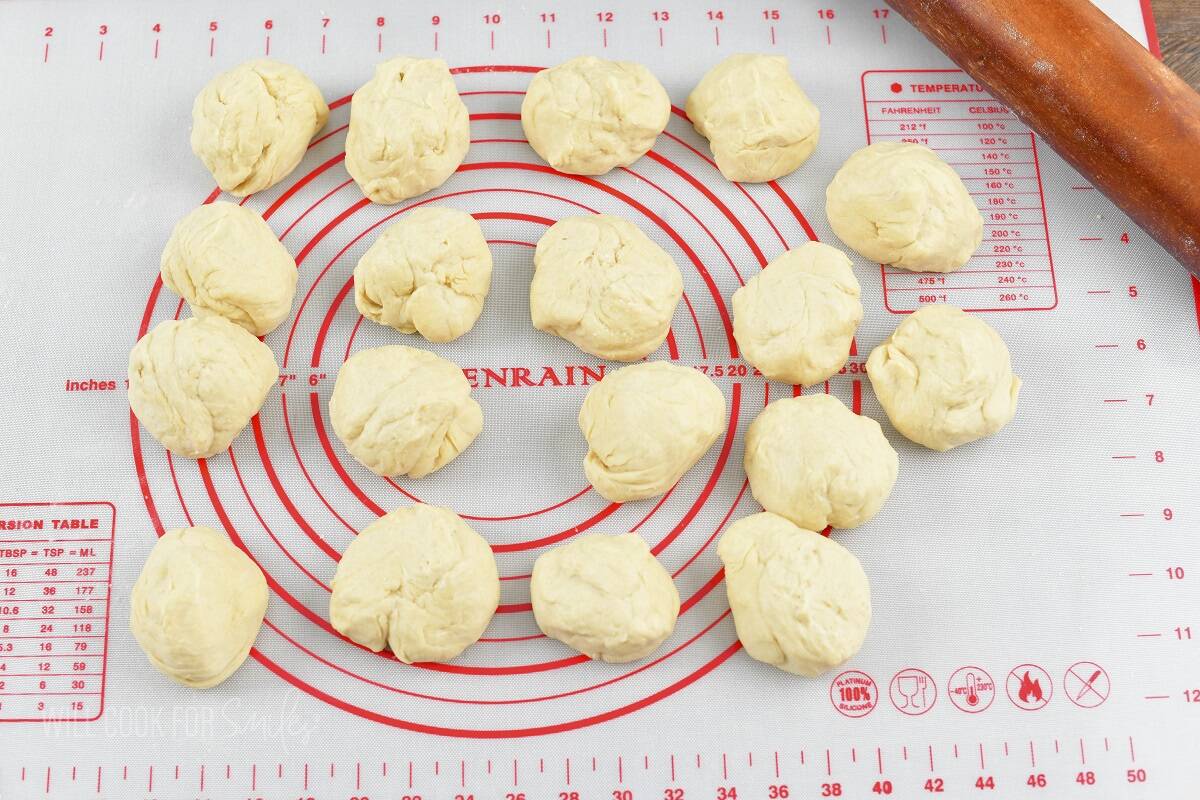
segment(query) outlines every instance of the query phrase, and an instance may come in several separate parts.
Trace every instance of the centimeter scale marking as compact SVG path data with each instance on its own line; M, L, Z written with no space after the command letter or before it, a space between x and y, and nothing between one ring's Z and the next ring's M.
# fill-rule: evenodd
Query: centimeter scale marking
M386 13L364 14L351 22L372 26L372 34L336 40L337 15L314 15L312 20L283 26L278 18L267 16L250 24L262 29L261 54L271 55L273 36L278 50L278 37L288 35L310 39L315 52L323 56L338 46L379 54L387 47L411 47L418 40L436 53L445 47L450 30L471 46L494 51L502 43L503 31L514 25L528 24L542 27L546 50L555 48L554 28L569 23L594 25L595 47L607 50L619 35L647 38L646 45L667 47L671 25L701 20L710 25L712 46L719 51L728 45L722 41L722 24L758 23L755 44L766 49L788 44L833 46L840 38L834 31L840 26L854 26L854 35L874 36L873 42L888 45L891 10L881 5L862 8L839 5L804 12L775 5L757 9L681 8L662 7L638 13L597 10L561 9L548 4L547 10L485 13L466 17L456 9L427 15L415 26L389 18ZM144 40L125 47L122 55L136 58L138 53L155 62L172 52L163 42L164 35L174 32L173 26L157 18L147 18L141 27L118 29L103 21L90 27L98 38L96 62L106 62L106 40L125 33ZM211 59L217 56L220 34L242 30L241 24L215 17L196 27L198 47ZM40 30L38 56L42 63L52 63L52 42L68 31L79 32L73 24L50 19ZM393 25L405 32L388 38L388 28ZM418 36L414 31L425 25L429 33Z
M687 800L691 798L787 800L794 797L963 796L969 791L1041 791L1042 796L1059 796L1071 789L1097 788L1110 793L1152 782L1152 771L1140 761L1133 736L942 745L795 749L766 752L678 753L633 754L627 756L464 760L453 758L396 762L273 761L232 764L134 764L23 766L12 770L26 796L91 796L122 792L239 792L261 797L335 797L366 798L372 793L386 792L414 800L425 795L468 800L477 796L508 800L539 797L578 800L587 798Z

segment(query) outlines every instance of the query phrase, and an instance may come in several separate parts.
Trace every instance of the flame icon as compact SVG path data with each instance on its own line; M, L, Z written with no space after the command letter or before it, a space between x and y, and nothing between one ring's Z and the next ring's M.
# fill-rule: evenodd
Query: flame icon
M1029 671L1026 670L1021 680L1018 695L1021 702L1026 703L1035 702L1041 702L1043 698L1043 692L1039 680L1035 679L1031 679Z

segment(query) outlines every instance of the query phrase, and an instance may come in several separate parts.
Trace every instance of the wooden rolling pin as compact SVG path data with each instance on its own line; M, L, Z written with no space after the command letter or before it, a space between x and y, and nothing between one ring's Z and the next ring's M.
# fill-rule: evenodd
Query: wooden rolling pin
M1200 96L1087 0L887 0L888 4L924 34L965 71L1011 109L1081 173L1195 275L1200 276Z

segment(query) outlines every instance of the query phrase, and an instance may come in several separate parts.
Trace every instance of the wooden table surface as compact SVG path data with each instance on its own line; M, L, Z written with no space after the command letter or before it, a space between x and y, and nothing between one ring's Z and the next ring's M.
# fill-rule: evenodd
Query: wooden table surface
M1200 90L1200 0L1151 0L1157 26L1158 35L1165 63L1194 87Z

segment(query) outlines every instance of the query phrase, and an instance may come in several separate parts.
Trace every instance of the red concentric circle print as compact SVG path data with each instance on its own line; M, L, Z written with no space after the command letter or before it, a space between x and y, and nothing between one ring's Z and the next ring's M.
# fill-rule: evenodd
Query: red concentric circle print
M756 511L741 466L741 436L773 389L738 356L727 299L742 282L781 251L816 237L795 204L778 185L740 186L723 180L680 109L648 157L600 178L559 174L541 163L523 140L518 107L530 67L490 66L454 70L472 119L472 145L466 162L446 184L428 195L390 207L366 202L342 165L349 97L331 104L331 120L302 165L285 183L246 200L279 234L299 265L299 289L292 318L265 338L280 362L281 384L228 452L202 462L172 458L130 418L133 460L149 515L157 531L199 523L223 530L262 567L272 592L266 623L251 655L271 673L328 704L373 721L422 733L481 738L528 736L578 728L621 717L685 689L719 667L739 649L725 600L714 542L731 519ZM727 394L729 428L694 469L663 498L622 505L607 502L588 487L580 465L586 449L575 420L582 397L607 371L616 368L530 326L528 303L533 247L547 227L565 216L609 212L631 220L672 254L684 275L685 292L667 341L653 357L703 369ZM357 531L384 512L419 501L452 507L493 545L502 576L501 607L482 641L451 663L404 665L387 654L369 652L338 635L327 622L329 585L340 555ZM400 343L430 349L462 365L485 412L485 431L456 461L423 480L378 478L353 460L331 432L326 405L341 362L363 348ZM642 535L675 578L683 602L676 632L659 651L646 661L623 665L596 664L540 634L529 611L528 578L533 562L544 549L583 533L632 531ZM362 319L354 308L352 268L385 226L418 206L435 203L464 209L480 221L494 256L493 286L477 326L454 343L435 345ZM182 303L155 280L136 335L161 321L187 313Z

